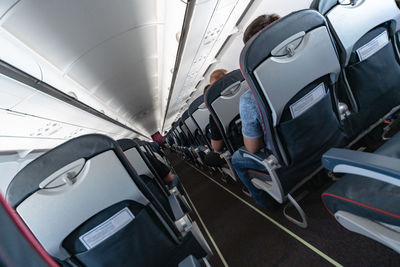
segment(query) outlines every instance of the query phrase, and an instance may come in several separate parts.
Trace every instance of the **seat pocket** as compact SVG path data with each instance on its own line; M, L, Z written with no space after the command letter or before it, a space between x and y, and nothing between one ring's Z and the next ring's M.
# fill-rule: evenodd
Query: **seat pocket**
M331 142L333 147L337 142L337 138L340 127L339 123L332 108L332 104L329 91L323 98L298 117L280 124L279 132L282 137L282 141L287 152L290 158L290 163L294 164L297 162L302 161L311 155L318 153L322 155L324 148Z

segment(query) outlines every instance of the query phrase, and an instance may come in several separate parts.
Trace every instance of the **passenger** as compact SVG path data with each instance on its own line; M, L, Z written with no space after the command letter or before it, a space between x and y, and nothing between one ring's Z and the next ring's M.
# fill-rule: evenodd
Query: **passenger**
M211 75L210 76L210 86L227 74L229 72L225 69L218 69L214 71L213 71ZM208 88L207 85L206 88Z
M224 144L222 136L219 130L217 125L211 115L209 115L209 120L211 135L211 145L216 152L222 152L223 149L225 145ZM206 92L211 85L228 73L227 70L223 69L217 69L211 74L210 79L210 84L205 87L204 90L204 94L205 96Z
M158 176L162 178L165 184L171 189L174 187L178 187L177 188L182 195L184 193L182 185L178 176L172 173L170 168L161 162L161 161L154 157L150 154L146 152L144 152L150 163L158 175Z
M225 146L222 136L218 127L210 113L209 118L209 122L211 134L211 145L215 152L222 152ZM205 163L210 166L217 167L221 167L226 163L224 159L222 159L218 153L211 152L206 155L205 159ZM218 69L213 71L210 77L210 84L204 88L204 95L210 86L218 80L220 79L228 73L228 71L224 69Z
M240 101L240 113L242 125L242 131L245 148L251 153L256 154L264 158L268 155L263 151L269 147L268 141L264 139L263 123L256 102L250 90L241 96ZM247 172L250 169L262 171L266 171L265 167L250 159L242 157L237 150L232 157L232 163L240 179L247 188L258 205L267 208L271 208L275 207L277 202L267 193L264 191L256 188L251 182ZM280 17L274 13L269 15L262 15L256 18L247 28L244 33L243 40L245 44L251 39L251 37L270 24L278 20Z

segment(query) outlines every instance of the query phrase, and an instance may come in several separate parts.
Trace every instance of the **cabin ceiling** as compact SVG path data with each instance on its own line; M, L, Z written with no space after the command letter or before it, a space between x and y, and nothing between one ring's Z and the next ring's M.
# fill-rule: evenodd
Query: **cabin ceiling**
M32 53L32 57L39 56L60 73L65 80L72 80L78 87L68 89L79 97L81 89L106 106L121 121L140 131L151 134L160 128L172 74L170 70L174 67L176 55L179 43L175 35L181 30L187 4L179 0L160 1L154 0L120 0L116 1L104 0L37 0L31 1L1 0L0 5L0 18L1 30L19 42ZM41 71L42 79L51 84L52 74L37 62Z

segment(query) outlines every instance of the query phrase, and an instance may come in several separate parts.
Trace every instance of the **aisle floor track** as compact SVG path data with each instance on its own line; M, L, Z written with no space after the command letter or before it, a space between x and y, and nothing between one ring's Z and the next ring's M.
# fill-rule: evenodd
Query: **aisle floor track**
M335 266L343 266L343 265L339 263L318 249L297 235L279 223L251 204L233 192L228 189L205 173L194 166L186 162L184 162L194 169L226 191L259 214L275 225L285 232L298 241L317 254L330 263Z
M209 175L204 171L193 166L187 162L182 160L175 154L169 154L174 163L175 169L183 182L199 217L198 221L208 236L210 245L216 245L212 248L215 256L210 259L211 266L342 266L400 266L400 255L379 243L363 236L349 231L337 223L325 209L320 198L321 193L330 185L329 181L313 185L316 188L308 188L311 192L301 203L309 218L309 228L303 229L287 221L283 215L281 209L274 211L257 208L253 200L242 193L240 184L236 183L225 184L219 181L221 175L213 173Z
M195 206L188 193L184 187L183 187L187 197L193 209L203 228L207 235L207 236L212 244L212 245L221 261L224 266L227 267L228 265L218 246L213 238L205 224Z

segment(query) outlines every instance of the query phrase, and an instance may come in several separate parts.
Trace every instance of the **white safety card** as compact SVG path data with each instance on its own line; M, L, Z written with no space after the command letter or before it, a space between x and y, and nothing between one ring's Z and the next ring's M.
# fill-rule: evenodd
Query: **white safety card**
M135 218L135 217L127 207L126 207L101 224L92 229L88 232L79 237L79 240L83 243L85 247L89 250L102 242L114 234L125 226Z
M324 97L326 93L325 91L325 87L324 83L321 83L315 88L300 99L293 103L290 107L291 114L293 119L299 116L319 101Z
M376 53L378 51L389 43L389 39L387 31L384 31L379 35L369 42L361 47L356 51L360 60L361 61L365 60Z

